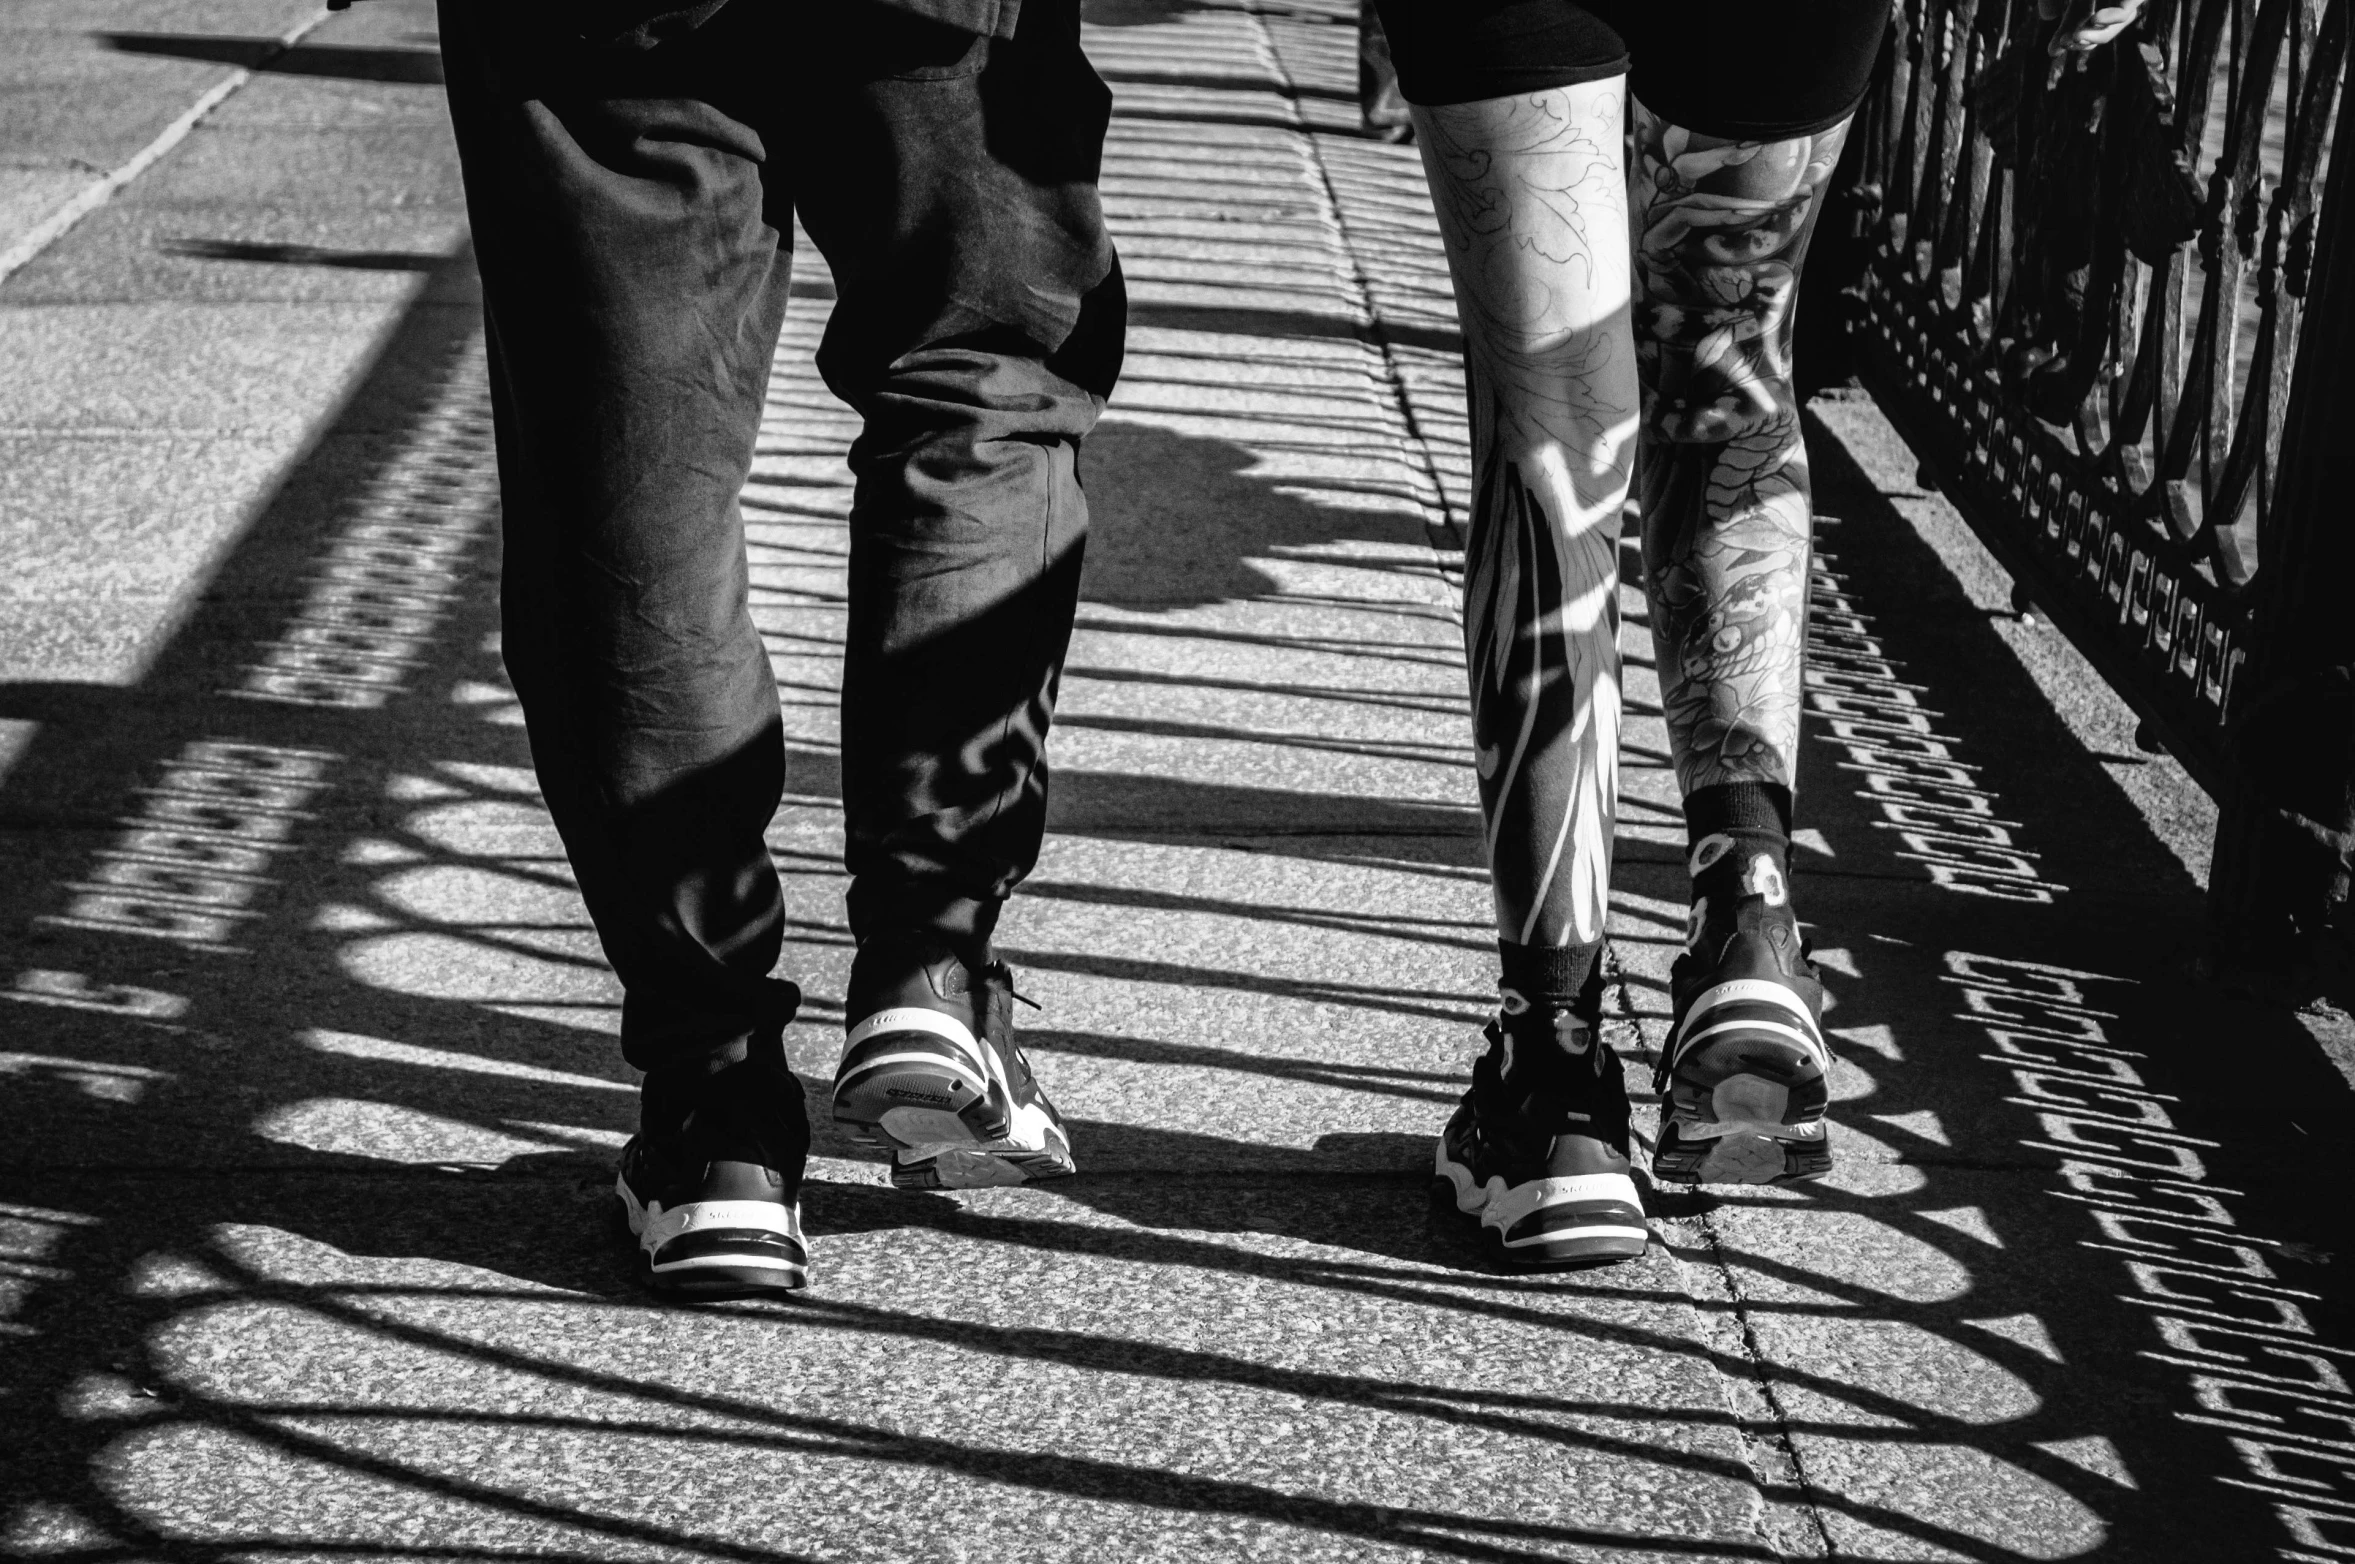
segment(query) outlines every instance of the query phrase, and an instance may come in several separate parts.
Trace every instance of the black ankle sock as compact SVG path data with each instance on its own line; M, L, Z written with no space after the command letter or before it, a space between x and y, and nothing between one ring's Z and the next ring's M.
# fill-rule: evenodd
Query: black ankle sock
M1684 802L1691 848L1688 859L1696 908L1705 904L1729 912L1738 897L1763 894L1770 905L1789 906L1789 849L1793 799L1789 788L1772 783L1728 783L1696 789Z
M1500 988L1518 994L1531 1004L1561 1010L1571 1008L1598 964L1602 944L1555 947L1528 946L1500 939L1498 943L1501 961Z

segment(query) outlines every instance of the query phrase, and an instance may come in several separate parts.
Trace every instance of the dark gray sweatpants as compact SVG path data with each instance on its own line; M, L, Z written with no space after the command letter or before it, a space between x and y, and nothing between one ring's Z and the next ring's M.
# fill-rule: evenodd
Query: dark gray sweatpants
M844 676L842 776L853 931L922 930L977 949L1041 845L1047 778L1043 747L1076 601L1086 514L1075 458L1119 370L1126 304L1095 187L1110 96L1078 50L1077 0L1025 0L1014 36L990 40L862 0L791 6L736 0L650 38L582 36L584 8L535 0L443 0L443 51L487 309L504 515L504 649L540 780L603 945L625 988L623 1051L641 1069L717 1054L783 1021L795 993L769 975L782 950L781 888L762 839L783 787L782 727L767 653L751 618L739 491L749 472L787 293L794 211L835 273L839 297L818 361L828 385L859 413Z

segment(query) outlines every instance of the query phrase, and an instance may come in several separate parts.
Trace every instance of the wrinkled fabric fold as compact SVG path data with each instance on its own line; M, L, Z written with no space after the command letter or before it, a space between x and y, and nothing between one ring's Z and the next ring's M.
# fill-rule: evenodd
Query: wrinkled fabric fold
M1073 610L1087 517L1074 459L1118 373L1125 306L1094 183L1110 98L1079 52L1075 0L1031 0L1019 31L1000 37L861 1L812 13L742 5L638 15L642 46L618 49L537 0L442 5L445 66L485 294L504 514L503 647L545 796L605 951L624 987L623 1052L642 1069L741 1047L784 1023L799 995L771 974L783 949L784 895L763 839L789 773L830 759L785 743L769 656L752 613L740 492L750 472L788 292L794 212L833 268L839 296L819 357L826 383L867 421L856 447L842 760L854 932L901 924L984 941L998 905L1034 863L1044 825L1046 731Z

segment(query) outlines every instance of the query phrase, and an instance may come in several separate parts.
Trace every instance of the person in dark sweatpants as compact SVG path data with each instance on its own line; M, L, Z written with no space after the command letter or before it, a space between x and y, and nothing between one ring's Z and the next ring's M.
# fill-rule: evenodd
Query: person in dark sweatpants
M998 1183L1071 1171L1068 1138L1009 1035L1010 975L989 950L998 908L1035 861L1045 821L1045 736L1072 621L1087 517L1075 459L1119 371L1126 305L1096 186L1110 96L1079 50L1077 0L832 0L818 7L679 0L443 0L443 55L485 298L504 515L503 645L542 788L604 948L623 985L622 1050L646 1074L639 1130L616 1187L654 1285L682 1292L783 1291L807 1280L797 1200L809 1126L780 1041L800 991L770 974L782 952L783 898L763 837L783 791L784 747L774 676L751 615L740 509L787 297L794 213L831 266L840 296L817 360L827 384L858 412L841 753L855 959L833 1113L856 1135L889 1151L902 1186Z

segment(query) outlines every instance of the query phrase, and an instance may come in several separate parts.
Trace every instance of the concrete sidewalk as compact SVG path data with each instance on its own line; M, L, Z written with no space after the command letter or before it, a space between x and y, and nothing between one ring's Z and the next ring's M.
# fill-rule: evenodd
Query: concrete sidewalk
M0 1077L14 1131L0 1155L0 1554L101 1559L2156 1559L2355 1557L2355 1399L2346 1386L2345 1086L2291 1019L2195 985L2198 806L2119 736L2123 715L2064 652L2000 617L2005 589L1863 400L1819 400L1809 426L1824 525L1799 891L1836 999L1838 1175L1803 1191L1649 1192L1659 1241L1645 1261L1568 1277L1501 1275L1426 1198L1430 1140L1461 1087L1493 989L1452 578L1466 464L1451 308L1415 154L1355 135L1353 6L1093 3L1088 41L1119 99L1105 183L1134 295L1129 372L1086 461L1097 526L1057 731L1054 836L1001 935L1030 998L1025 1042L1074 1123L1081 1177L1038 1189L903 1195L849 1144L822 1136L807 1193L815 1284L795 1303L670 1309L640 1293L605 1218L611 1159L634 1118L611 984L536 798L495 638L493 487L478 326L462 251L403 282L347 394L312 393L307 436L240 503L119 661L65 680L19 645L0 702L23 736L0 792ZM809 366L832 286L805 250L747 515L793 762L774 844L794 901L788 971L811 995L788 1046L816 1095L831 1076L845 975L835 727L851 423ZM417 192L415 232L455 210L448 153L417 72L256 78L228 110L0 290L0 343L116 300L168 319L241 262L172 239L200 207L224 244L258 233L305 256L367 254L360 215L326 206L296 222L231 179L237 115L349 132L353 173ZM1632 592L1612 1038L1646 1080L1682 920L1679 832L1639 595ZM95 389L16 388L12 439L65 470L72 410L148 384L133 362ZM322 48L419 49L430 8L379 0L311 35ZM104 601L108 562L141 563L136 529L51 558L43 602ZM34 552L73 531L77 500L48 498L10 521Z

